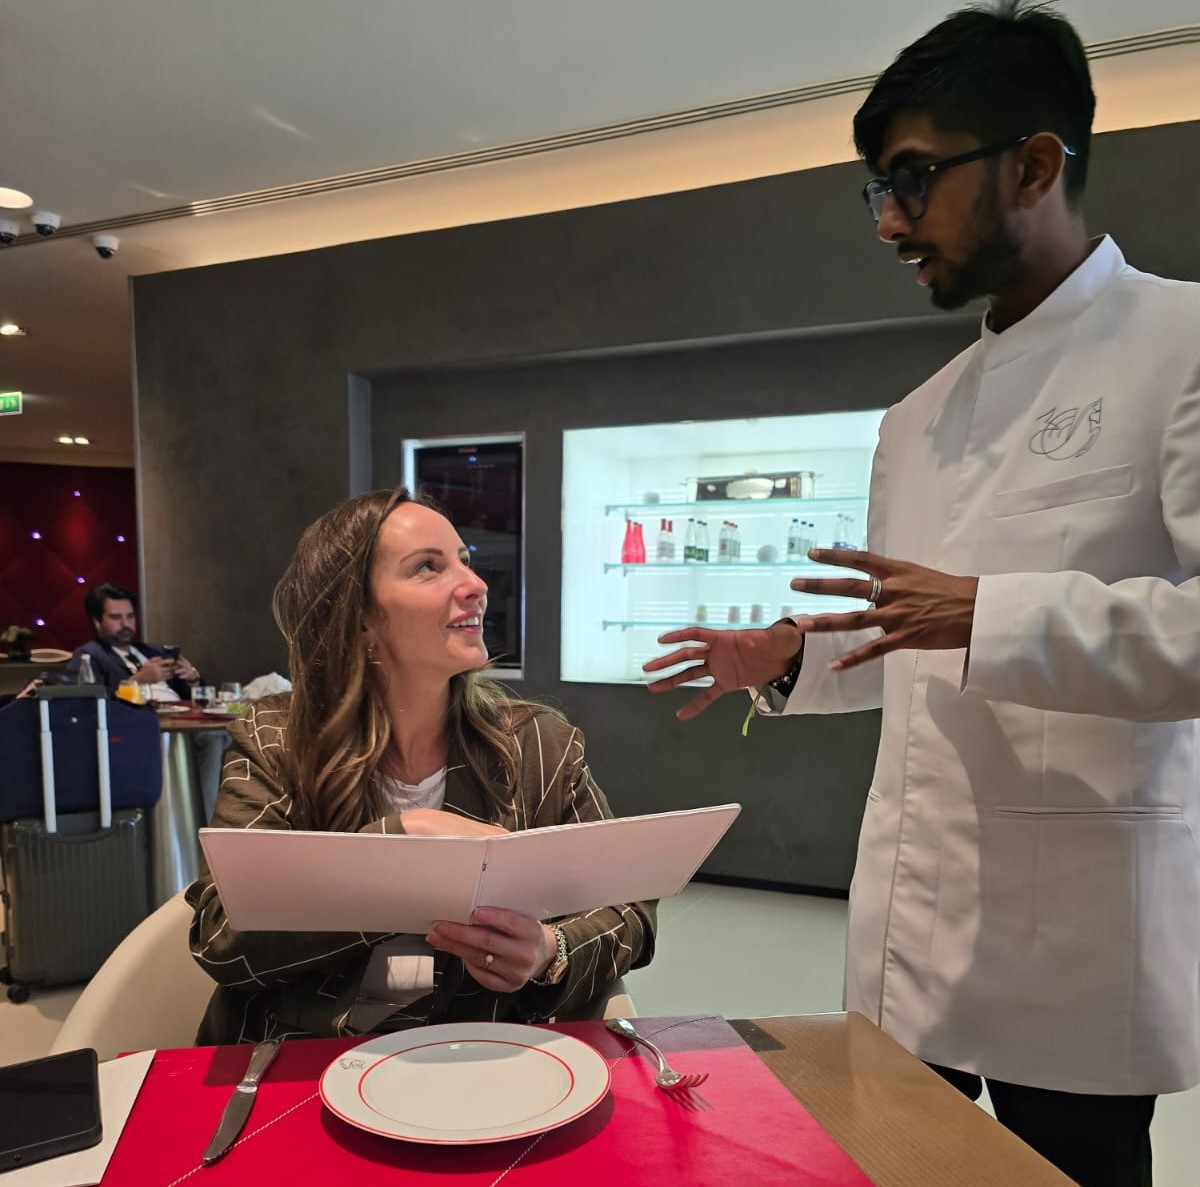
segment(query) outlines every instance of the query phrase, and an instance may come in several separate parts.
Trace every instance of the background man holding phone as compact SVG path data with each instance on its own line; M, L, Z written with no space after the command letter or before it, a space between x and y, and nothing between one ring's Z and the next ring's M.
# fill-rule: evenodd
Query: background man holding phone
M113 695L122 681L133 680L150 686L152 700L157 703L191 700L193 686L200 681L200 673L180 652L179 646L155 644L137 639L137 598L133 592L121 586L105 582L85 595L84 605L96 633L96 638L76 649L67 668L67 678L77 682L83 656L89 656L96 681L105 685ZM193 733L189 739L194 751L206 822L211 816L220 782L223 756L231 737L224 729Z
M191 685L199 680L199 674L190 661L180 655L180 647L148 643L137 639L137 598L133 592L121 586L105 583L88 592L83 603L96 633L96 638L76 649L68 666L67 675L77 680L82 657L88 654L97 681L114 693L122 681L131 679L151 686L153 700L158 701L190 700Z

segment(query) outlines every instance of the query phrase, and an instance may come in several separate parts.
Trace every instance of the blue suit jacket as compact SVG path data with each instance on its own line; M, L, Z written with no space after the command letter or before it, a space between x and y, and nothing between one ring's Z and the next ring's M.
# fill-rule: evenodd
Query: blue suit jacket
M122 681L130 677L130 673L124 661L115 649L96 638L75 650L66 670L66 675L72 682L77 679L81 658L85 653L91 657L93 671L98 682L104 684L112 694ZM136 640L131 645L149 659L164 655L164 646ZM191 687L186 681L172 678L167 684L183 699L190 699Z

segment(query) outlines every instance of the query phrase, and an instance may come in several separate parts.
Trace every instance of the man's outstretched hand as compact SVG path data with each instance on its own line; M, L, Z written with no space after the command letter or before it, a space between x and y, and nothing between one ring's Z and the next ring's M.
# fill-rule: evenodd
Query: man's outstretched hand
M652 693L667 692L689 681L709 677L714 683L702 689L675 713L684 722L699 715L724 694L740 689L764 685L786 673L803 645L803 638L789 622L783 621L769 627L720 631L698 626L668 632L658 637L659 644L685 644L667 654L647 662L643 667L644 672L657 672L686 663L689 667L652 682L647 686Z

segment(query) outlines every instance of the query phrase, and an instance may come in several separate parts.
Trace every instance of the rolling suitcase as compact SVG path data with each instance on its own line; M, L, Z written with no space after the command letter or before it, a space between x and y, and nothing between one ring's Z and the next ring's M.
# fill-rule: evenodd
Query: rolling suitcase
M103 686L45 687L36 695L41 758L42 816L12 819L0 824L0 858L6 914L3 940L7 965L0 979L9 982L8 997L16 1002L27 1000L31 988L87 981L130 930L150 912L148 825L145 807L112 810L107 698ZM56 780L55 736L52 716L79 749L83 731L95 723L95 766L99 792L98 810L59 813ZM153 725L152 753L157 754L157 722Z

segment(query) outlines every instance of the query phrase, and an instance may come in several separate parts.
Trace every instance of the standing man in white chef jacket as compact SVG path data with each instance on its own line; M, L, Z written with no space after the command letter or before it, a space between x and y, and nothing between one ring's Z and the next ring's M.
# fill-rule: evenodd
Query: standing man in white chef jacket
M681 647L645 665L649 672L691 665L650 685L659 693L701 676L714 680L677 713L688 720L729 690L750 687L761 712L826 713L883 707L881 746L864 818L850 903L846 1001L973 1097L985 1076L999 1119L1085 1187L1150 1184L1149 1126L1157 1094L1186 1089L1200 1080L1200 745L1200 439L1200 287L1136 272L1109 237L1089 238L1080 212L1094 102L1084 51L1072 27L1055 15L1011 6L955 14L911 46L880 77L855 119L856 144L875 176L863 192L880 236L942 309L988 298L980 339L885 415L873 468L867 553L816 550L811 557L867 575L791 581L792 590L869 600L866 611L784 620L765 629L671 631L659 641Z

